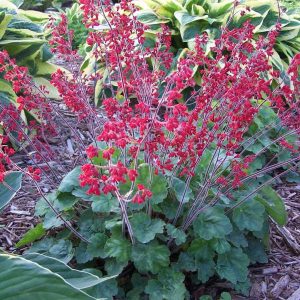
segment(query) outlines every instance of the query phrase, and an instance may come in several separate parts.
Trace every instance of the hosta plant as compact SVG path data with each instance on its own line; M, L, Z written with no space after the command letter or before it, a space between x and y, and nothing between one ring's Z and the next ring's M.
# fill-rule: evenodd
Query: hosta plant
M111 280L111 277L105 278L101 278L89 272L89 270L79 271L71 268L59 260L37 253L33 253L21 256L12 255L4 253L0 253L0 261L1 271L0 276L1 280L0 287L1 287L0 294L1 299L15 299L24 300L35 299L52 300L56 298L63 300L73 299L84 300L100 299L101 296L94 297L90 295L92 291L101 290L105 282Z
M25 66L33 77L36 85L40 85L47 86L49 93L49 97L57 99L59 98L57 91L50 85L49 81L51 73L57 70L57 66L47 61L53 56L47 43L47 33L45 29L45 25L48 21L49 16L44 13L33 11L28 11L18 8L23 2L17 1L18 6L15 5L13 1L1 0L0 3L0 50L9 52L10 57L15 59L15 63L19 66ZM17 101L18 97L22 94L22 91L15 92L9 82L5 80L3 71L0 69L0 103L5 106L11 104L17 106L19 105ZM29 112L25 110L22 110L20 117L26 124L34 120L39 120L34 111ZM15 148L19 148L21 145L15 142L15 140L10 136L11 141ZM3 130L0 122L0 134Z
M93 74L79 73L72 67L73 77L60 70L52 74L51 84L56 88L65 104L89 130L91 144L87 146L74 125L57 112L48 99L45 88L34 85L24 69L10 66L12 62L6 53L0 53L6 80L11 82L13 87L24 91L24 96L18 101L28 110L38 110L42 121L33 128L54 134L53 114L73 132L78 152L77 167L65 176L54 193L44 195L37 182L42 174L54 184L59 180L57 170L48 163L51 152L39 139L33 145L37 158L47 166L43 169L33 166L22 171L36 184L41 197L36 207L36 214L44 220L26 236L26 243L39 239L46 231L55 229L56 235L47 237L35 243L27 253L34 252L51 256L83 268L93 268L97 274L119 276L107 284L105 297L123 299L187 299L199 285L206 282L213 276L228 280L237 290L248 293L248 267L250 263L267 261L265 250L268 246L268 226L270 218L282 226L286 221L284 203L271 185L282 175L297 171L300 159L299 150L299 71L300 57L296 54L287 70L289 82L281 81L279 72L271 70L269 60L281 28L279 23L264 37L254 37L255 27L248 22L237 28L224 28L208 54L206 50L208 37L205 33L196 37L194 50L187 50L185 56L175 59L171 49L171 31L163 25L157 35L156 43L149 48L146 38L148 27L136 19L137 9L129 0L112 7L109 1L96 3L82 0L84 23L91 29L87 41L95 58L105 64L105 76L95 70ZM57 55L73 66L78 62L78 54L72 47L72 32L68 31L66 17L62 16L58 25L53 21L51 45ZM23 141L30 139L16 121L19 112L13 107L0 107L3 125L7 132L19 132L18 140ZM1 166L2 184L6 184L7 168L20 169L13 163L3 135L2 158L7 160ZM101 82L100 107L96 106L93 97L97 83ZM272 159L264 159L273 153L273 148L277 151Z
M284 60L284 65L291 60L294 55L300 51L300 33L300 16L299 12L291 10L283 10L276 0L266 0L262 1L252 0L239 1L231 0L226 1L196 0L170 0L162 2L155 0L136 0L135 3L142 8L137 14L139 20L144 23L149 25L150 29L147 33L150 40L155 37L155 31L159 28L159 24L166 24L172 29L173 39L173 44L175 48L183 48L187 46L193 48L193 42L196 36L201 33L206 32L209 37L211 42L220 35L223 26L227 26L231 28L239 26L248 19L255 26L254 31L257 35L266 34L278 21L278 14L280 14L280 18L279 22L283 25L274 47L272 60L274 65L279 65L278 56ZM207 43L208 50L212 43Z

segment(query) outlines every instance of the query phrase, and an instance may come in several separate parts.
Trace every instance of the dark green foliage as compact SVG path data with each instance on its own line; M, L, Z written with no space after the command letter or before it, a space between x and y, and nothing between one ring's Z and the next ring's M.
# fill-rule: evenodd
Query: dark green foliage
M120 299L185 299L187 292L185 284L186 280L195 280L194 284L206 283L214 274L230 282L234 288L247 294L248 278L248 267L250 263L263 263L267 261L265 250L265 241L268 236L267 218L268 214L280 223L284 222L284 206L280 197L271 187L264 187L251 199L236 205L251 189L244 187L234 194L236 201L229 200L203 210L188 230L184 232L181 228L170 224L178 205L177 196L182 192L178 187L185 179L175 178L175 186L168 184L161 175L150 174L150 170L147 164L141 164L139 181L144 182L146 186L153 186L165 196L153 201L153 214L147 213L147 206L130 205L129 216L136 242L132 244L126 232L122 234L122 222L117 199L106 195L88 197L81 200L73 194L81 195L78 180L79 172L78 168L69 173L62 182L57 192L52 194L49 199L57 210L61 212L67 220L72 215L72 220L78 227L78 231L89 239L89 244L80 242L69 235L59 234L57 238L45 239L35 243L30 251L46 254L67 262L74 258L80 268L93 268L102 274L116 275L119 279L106 282L108 299L117 294ZM44 227L57 228L62 225L54 215L49 215L50 210L41 199L36 208L37 215L45 216ZM187 198L194 198L194 191L192 187ZM200 173L194 180L201 181ZM90 207L83 210L82 204ZM99 292L93 291L93 297ZM154 179L148 182L149 176ZM205 159L200 164L206 164Z

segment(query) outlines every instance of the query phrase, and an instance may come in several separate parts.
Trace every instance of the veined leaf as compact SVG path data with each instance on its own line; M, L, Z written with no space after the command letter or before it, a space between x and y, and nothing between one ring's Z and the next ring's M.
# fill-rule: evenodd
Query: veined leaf
M22 174L21 172L10 172L5 176L4 181L4 183L0 183L0 210L10 202L13 198L19 189L21 188Z
M52 300L54 299L67 300L71 299L82 300L96 299L75 288L66 282L60 275L56 274L34 262L28 260L22 257L5 254L0 254L0 298L7 300L30 300L35 299Z

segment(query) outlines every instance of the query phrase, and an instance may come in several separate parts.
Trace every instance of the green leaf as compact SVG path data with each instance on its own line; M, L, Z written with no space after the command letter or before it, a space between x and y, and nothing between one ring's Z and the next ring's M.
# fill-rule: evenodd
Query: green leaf
M169 22L169 20L168 19L164 20L160 18L151 10L141 10L136 12L136 15L139 21L142 23L150 25L156 24L160 24Z
M137 268L139 272L144 273L150 272L154 274L158 273L163 267L167 267L169 264L169 260L170 252L168 248L164 245L160 245L155 241L153 241L148 244L137 244L133 246L131 259L134 263L135 267Z
M174 15L175 17L179 22L182 26L186 25L195 21L201 20L205 20L209 17L207 15L205 16L196 16L191 15L186 11L176 11Z
M134 235L139 242L143 243L147 243L155 238L156 233L163 233L164 226L165 224L162 220L158 219L151 219L151 218L148 214L144 213L135 213L131 219L131 223Z
M287 220L287 214L283 200L273 188L269 186L265 186L259 191L259 195L254 199L256 200L262 204L265 208L267 212L274 220L276 222L280 225L283 226L286 224Z
M225 14L231 9L233 5L233 1L231 0L221 0L223 1L219 3L211 2L213 3L208 2L209 10L208 15L213 18L219 17Z
M268 258L267 256L263 245L262 242L255 238L249 238L248 241L248 247L245 249L244 250L246 254L247 254L249 258L251 263L253 263L253 264L257 262L260 263L266 263L268 262Z
M120 211L119 207L119 203L116 198L111 196L111 194L105 195L103 194L99 196L95 196L91 197L92 203L92 208L93 212L100 213L106 213L113 212L117 213Z
M0 211L12 200L16 193L21 187L22 177L22 172L9 172L5 177L3 183L0 183Z
M37 253L46 255L52 257L56 258L65 263L67 263L73 258L74 254L73 247L71 241L62 239L56 240L52 238L46 238L33 244L30 249L27 250L26 253Z
M212 277L215 273L215 263L212 258L208 260L198 260L196 261L197 271L197 278L203 283L207 282L211 276Z
M87 252L93 256L94 257L98 257L105 258L106 256L106 254L104 250L104 247L107 240L107 236L103 233L97 233L90 238L90 242L87 247Z
M209 24L208 20L199 20L189 24L180 26L180 32L182 39L183 42L187 42L192 40L198 35L205 31L208 28Z
M36 299L51 300L55 299L66 300L72 299L81 300L96 299L92 297L68 284L62 277L57 274L52 272L48 269L41 266L24 258L16 256L4 254L0 254L0 299L11 300L29 300Z
M168 194L168 191L167 186L168 186L166 178L162 175L161 174L155 175L154 173L153 178L153 180L150 189L152 193L152 198L151 196L150 202L153 206L153 204L158 204L164 201L166 198Z
M2 12L0 15L0 20L1 18L0 25L0 39L2 39L2 38L5 33L7 27L12 18L12 15L8 15L4 13L6 12Z
M214 254L214 252L210 246L210 244L207 240L201 239L194 239L191 244L187 251L188 253L193 255L196 259L203 260L208 260L212 258Z
M62 192L71 192L75 187L79 187L80 186L79 181L79 176L81 173L81 168L82 167L78 166L66 175L63 179L58 188L59 191Z
M227 292L222 292L220 296L221 296L220 300L232 300L231 295Z
M141 299L141 295L144 291L145 288L147 284L147 282L144 277L137 273L134 273L131 278L131 283L133 287L126 295L126 299L129 300L139 300Z
M214 239L209 241L211 248L215 250L217 253L222 254L230 250L231 248L230 244L228 243L226 239Z
M234 209L232 217L233 221L240 230L242 230L246 229L252 231L258 231L262 228L264 220L264 210L265 212L264 206L255 200L251 199L252 200L248 200L236 208Z
M92 260L93 260L93 255L92 255L88 252L87 251L87 244L84 242L80 242L80 243L77 248L76 246L75 253L75 257L78 264L83 264L88 262Z
M176 264L173 264L174 269L179 270L185 272L189 271L194 272L197 270L196 261L195 263L195 258L191 255L185 252L181 252L179 256L178 260Z
M167 224L166 227L168 235L175 240L176 245L180 245L184 243L185 242L187 237L185 233L185 232L171 224Z
M144 164L139 165L138 170L139 175L136 180L137 185L138 184L142 184L146 186L151 190L152 194L151 200L151 204L157 204L163 202L163 201L167 196L168 192L167 187L167 182L164 176L160 175L150 174L150 170L149 165L144 163ZM152 182L151 180L152 177Z
M244 233L234 226L233 229L233 231L226 237L228 241L232 243L235 247L247 247L248 243L246 238L244 234Z
M171 269L164 269L159 272L157 279L152 279L148 281L145 291L150 296L149 299L152 300L168 299L181 300L185 298L186 289L184 283L185 276L180 272L175 271Z
M43 227L42 223L39 223L33 228L26 232L22 238L16 245L17 249L18 248L33 242L43 237L46 233L45 229Z
M224 213L223 209L216 207L211 207L202 212L194 222L193 227L196 235L206 240L209 240L213 238L222 238L228 234L232 231L232 226L228 217Z
M113 300L114 298L118 293L118 284L115 278L113 278L117 276L110 276L112 277L107 277L108 280L106 280L103 282L97 285L87 289L84 289L85 292L94 297L98 299L100 297L105 297L105 299ZM85 269L83 270L98 276L102 276L102 272L97 269L93 269L89 268L90 269Z
M235 284L239 281L245 281L247 278L248 272L247 268L250 262L248 256L239 248L232 248L231 251L219 255L217 262L216 270L220 277L226 279L231 282Z
M114 257L119 262L127 262L129 259L131 252L131 245L129 241L124 238L120 235L112 235L107 241L104 248L106 255L110 257Z
M172 188L174 189L175 195L178 201L182 201L183 199L183 203L187 203L192 197L193 195L192 191L190 187L188 187L186 191L185 190L186 183L180 179L176 177L174 177L172 181ZM183 192L185 191L185 193Z
M34 253L26 253L23 257L38 264L43 267L50 270L50 271L59 275L64 278L65 281L72 286L77 289L84 289L89 288L111 279L115 276L100 278L99 277L89 273L89 272L73 269L64 263L57 259L42 254Z
M79 200L77 197L69 193L58 193L55 203L57 207L60 211L68 210L72 208L74 208L74 206Z
M55 212L52 209L46 212L43 222L43 227L46 229L57 228L64 224L64 222L57 216Z
M33 79L36 85L37 84L39 86L43 86L47 92L47 96L52 99L58 100L62 100L61 99L60 95L55 87L46 79L42 77L34 77L34 79Z
M106 271L108 275L117 275L121 274L123 270L127 265L127 261L125 262L118 262L116 259L112 258L106 258L105 261L105 271Z

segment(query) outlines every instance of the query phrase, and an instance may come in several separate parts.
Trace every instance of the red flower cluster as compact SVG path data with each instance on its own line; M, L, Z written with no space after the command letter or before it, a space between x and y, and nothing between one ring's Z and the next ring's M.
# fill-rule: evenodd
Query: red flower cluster
M256 157L250 156L240 156L240 152L245 136L256 115L267 102L294 133L299 134L300 126L299 120L300 110L299 101L300 87L298 75L300 59L299 54L295 57L288 71L291 78L291 86L282 82L277 71L273 69L269 62L272 51L280 26L269 32L267 37L254 39L254 27L247 21L242 28L224 29L207 56L208 36L204 34L196 38L194 51L188 50L178 61L175 69L170 70L174 58L171 49L171 35L167 27L163 25L152 48L146 46L146 31L148 27L140 23L136 17L136 9L131 1L121 0L119 4L113 6L107 1L81 0L85 25L91 29L87 41L92 48L90 55L100 64L105 64L108 75L100 75L96 69L95 74L88 76L75 72L71 75L59 70L53 74L51 83L57 88L66 105L78 116L79 120L88 124L94 143L101 146L90 146L86 149L87 157L92 160L100 155L105 165L96 166L91 163L83 165L80 177L81 186L88 187L88 194L98 195L112 193L121 201L127 202L142 203L151 197L150 187L138 183L140 161L146 162L154 174L173 174L190 178L195 174L195 170L207 149L214 149L214 165L209 183L221 187L230 184L234 187L238 187L246 176L249 163ZM60 54L69 62L75 62L78 58L76 52L72 50L72 33L67 30L67 19L63 15L58 26L52 19L51 24L53 31L51 43ZM22 80L26 69L18 68L14 70L1 67L2 72L6 72L6 80L10 80L17 91L23 91L30 83L30 79ZM42 108L42 113L48 109L42 96L37 96L38 101L32 102L32 88L28 87L28 92L22 93L18 100L22 108ZM98 80L102 81L102 108L94 107L91 100L93 93L92 87ZM231 173L225 177L220 172L221 166L230 159ZM280 139L274 142L290 149L289 144ZM124 193L124 186L130 186Z

